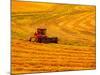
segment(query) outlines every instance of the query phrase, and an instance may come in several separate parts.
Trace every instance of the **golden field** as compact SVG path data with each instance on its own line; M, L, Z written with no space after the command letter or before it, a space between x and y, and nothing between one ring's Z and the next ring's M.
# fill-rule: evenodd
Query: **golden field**
M78 5L60 4L43 3L29 2L17 2L13 0L12 3L12 74L30 73L45 72L63 71L78 70L96 69L95 52L95 27L95 10L96 10L95 6ZM43 27L47 28L47 35L50 36L55 36L59 38L59 43L57 44L52 44L54 43L48 44L41 44L33 42L29 42L28 40L30 36L32 36L38 27Z
M12 46L12 74L16 74L29 73L48 72L60 71L64 71L81 70L87 70L91 69L89 70L95 69L95 48L93 47L76 46L65 45L51 44L47 45L49 44L42 44L32 43L25 41L14 40L14 42Z

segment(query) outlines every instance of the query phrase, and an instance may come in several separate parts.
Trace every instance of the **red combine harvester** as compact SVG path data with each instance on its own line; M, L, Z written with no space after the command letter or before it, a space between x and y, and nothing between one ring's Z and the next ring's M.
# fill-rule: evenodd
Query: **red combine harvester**
M34 39L34 42L41 43L58 43L58 38L56 37L48 37L46 34L46 30L48 29L42 28L37 28L37 32L35 32L33 37L30 37L29 41L33 41L31 40Z

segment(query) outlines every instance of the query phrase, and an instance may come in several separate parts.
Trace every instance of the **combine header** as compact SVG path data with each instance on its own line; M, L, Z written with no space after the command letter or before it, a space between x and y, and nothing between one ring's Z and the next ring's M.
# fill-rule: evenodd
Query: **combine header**
M58 43L58 38L56 37L48 37L46 34L47 29L43 28L37 28L37 31L35 32L33 37L30 37L29 41L33 41L31 40L34 39L34 42L41 43Z

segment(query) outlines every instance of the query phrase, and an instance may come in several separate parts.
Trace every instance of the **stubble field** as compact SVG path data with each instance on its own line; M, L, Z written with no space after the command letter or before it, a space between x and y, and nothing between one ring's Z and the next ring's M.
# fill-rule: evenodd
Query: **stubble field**
M95 55L96 57L95 44L95 6L74 5L56 4L41 3L21 2L16 2L13 0L12 7L12 74L32 73L45 72L65 71L78 70L88 70L88 69L92 70L96 68L96 61ZM55 36L59 38L59 40L58 44L52 44L54 43L46 44L33 42L29 42L28 40L30 36L34 36L33 35L36 30L36 28L41 27L41 26L47 28L47 35L56 37Z

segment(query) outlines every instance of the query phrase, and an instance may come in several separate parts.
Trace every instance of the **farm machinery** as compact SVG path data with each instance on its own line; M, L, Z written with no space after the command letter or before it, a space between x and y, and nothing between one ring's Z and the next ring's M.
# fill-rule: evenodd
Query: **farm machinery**
M29 41L35 40L34 41L34 42L41 43L58 43L58 38L56 37L48 37L46 34L47 29L43 28L37 28L37 31L35 32L33 37L30 37Z

